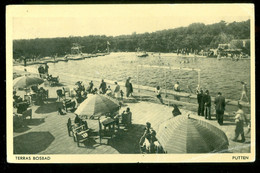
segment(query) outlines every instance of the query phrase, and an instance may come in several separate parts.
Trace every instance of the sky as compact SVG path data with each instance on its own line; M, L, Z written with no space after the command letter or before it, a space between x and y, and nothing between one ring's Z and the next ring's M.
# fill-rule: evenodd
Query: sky
M12 35L13 39L51 38L56 37L82 36L95 35L115 36L132 34L134 32L139 33L150 32L154 32L159 30L170 29L188 25L192 23L200 23L209 24L216 23L222 20L226 21L228 23L236 21L237 22L248 20L253 13L253 5L244 5L238 4L234 5L224 4L226 5L217 4L206 5L198 4L194 5L152 4L140 5L58 5L49 5L39 6L35 5L27 6L7 6L7 19L11 19L12 29Z

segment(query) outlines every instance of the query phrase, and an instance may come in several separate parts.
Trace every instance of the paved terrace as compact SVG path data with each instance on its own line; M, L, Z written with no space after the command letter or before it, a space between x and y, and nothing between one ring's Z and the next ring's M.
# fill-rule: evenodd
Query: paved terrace
M92 154L127 154L140 153L138 144L146 123L148 121L151 123L153 128L158 132L158 128L161 123L171 118L172 118L172 108L165 105L162 105L153 100L149 102L143 101L138 101L138 97L132 98L124 101L125 105L122 109L124 109L129 106L133 114L133 126L127 131L123 131L119 133L111 140L102 139L102 144L99 143L99 138L96 132L96 139L93 139L86 142L86 147L78 147L73 138L68 136L66 124L69 117L74 120L75 115L69 111L66 115L57 115L56 91L57 87L53 87L49 89L49 95L50 99L43 106L32 106L33 116L31 121L28 117L25 122L26 126L16 130L14 133L14 144L15 154ZM224 126L219 126L213 115L213 121L205 120L222 129L225 132L229 140L229 152L240 153L250 153L250 133L246 134L246 142L242 143L234 142L230 140L233 136L235 127L233 117L227 115L224 119ZM180 108L183 115L191 114L191 117L203 120L205 118L197 116L195 112ZM97 132L98 130L98 120L88 120L88 124L90 128ZM144 96L141 100L145 100Z

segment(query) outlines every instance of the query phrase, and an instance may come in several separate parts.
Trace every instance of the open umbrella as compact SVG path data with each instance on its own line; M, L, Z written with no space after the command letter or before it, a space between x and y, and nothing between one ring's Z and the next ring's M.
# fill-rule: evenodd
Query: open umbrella
M23 77L19 77L15 79L14 79L13 83L13 87L16 88L25 88L29 87L33 85L41 84L45 81L42 79L37 77L25 76L21 76Z
M218 152L222 152L228 149L228 144L229 146L228 140L224 132L218 128L213 125L208 123L205 121L192 118L182 115L180 115L169 120L160 125L159 130L157 134L157 137L162 146L167 153L203 153Z
M89 94L87 99L83 101L74 113L80 116L80 117L84 117L88 118L92 116L99 117L103 114L108 113L112 113L118 110L119 110L119 103L113 99L112 99L109 97L104 95L94 94L96 95Z

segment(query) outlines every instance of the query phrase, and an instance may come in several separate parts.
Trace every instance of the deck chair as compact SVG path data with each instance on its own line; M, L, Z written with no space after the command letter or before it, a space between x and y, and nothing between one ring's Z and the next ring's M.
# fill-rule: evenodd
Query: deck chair
M72 129L76 126L72 124L71 119L72 118L69 118L67 124L68 135L71 137L73 134L71 136L72 130Z
M89 135L88 130L84 130L79 132L78 132L75 134L76 138L77 146L80 147L80 143L83 143L89 139Z
M77 142L77 146L80 147L80 143L84 143L89 137L89 130L91 129L87 129L86 130L85 125L80 125L82 126L72 128L74 142Z

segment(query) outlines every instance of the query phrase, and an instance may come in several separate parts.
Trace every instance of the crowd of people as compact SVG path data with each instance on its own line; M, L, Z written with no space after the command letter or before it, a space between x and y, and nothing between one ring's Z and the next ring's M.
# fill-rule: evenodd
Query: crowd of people
M199 84L196 90L198 107L197 112L198 116L203 116L205 119L212 120L211 114L212 115L211 109L212 107L212 101L209 90L202 91L204 90L202 89ZM213 103L215 107L216 118L219 125L223 125L224 115L225 112L226 102L224 95L223 97L221 92L218 92ZM243 143L244 139L243 125L245 121L247 125L248 124L250 124L248 119L246 118L244 113L242 109L242 105L238 103L238 106L239 110L235 113L236 115L235 120L236 118L236 125L235 136L234 141L237 141L237 137L241 134ZM241 81L242 86L242 90L241 97L239 101L243 101L244 98L249 104L249 100L247 96L248 92L247 89L247 85L246 83ZM158 85L155 89L156 96L158 100L159 100L161 104L164 104L161 94L161 89ZM178 108L177 105L173 105L173 112L172 110L173 116L175 116L182 114L181 113ZM176 92L181 92L179 82L176 82L173 86L173 90ZM178 101L180 100L180 96L174 96L174 99ZM250 126L248 125L249 130Z
M123 91L118 83L119 82L114 82L114 88L113 90L109 84L108 86L104 79L102 79L100 84L98 88L96 87L94 87L94 85L93 81L91 81L86 89L85 88L81 81L78 81L77 84L77 88L73 89L76 91L76 95L77 97L81 97L83 95L87 95L88 93L95 94L102 94L107 95L113 97L117 99L121 99L122 100L124 96L124 92ZM129 77L126 81L125 85L126 89L126 97L134 96L133 95L133 87L131 81L130 83L131 77Z
M24 96L24 100L22 97L18 96L16 91L13 91L13 104L16 109L18 104L19 106L19 103L26 102L27 104L31 104L34 103L36 105L40 105L44 104L44 99L45 101L48 97L48 90L47 90L42 87L39 88L37 85L33 85L28 89L26 90L26 94Z

